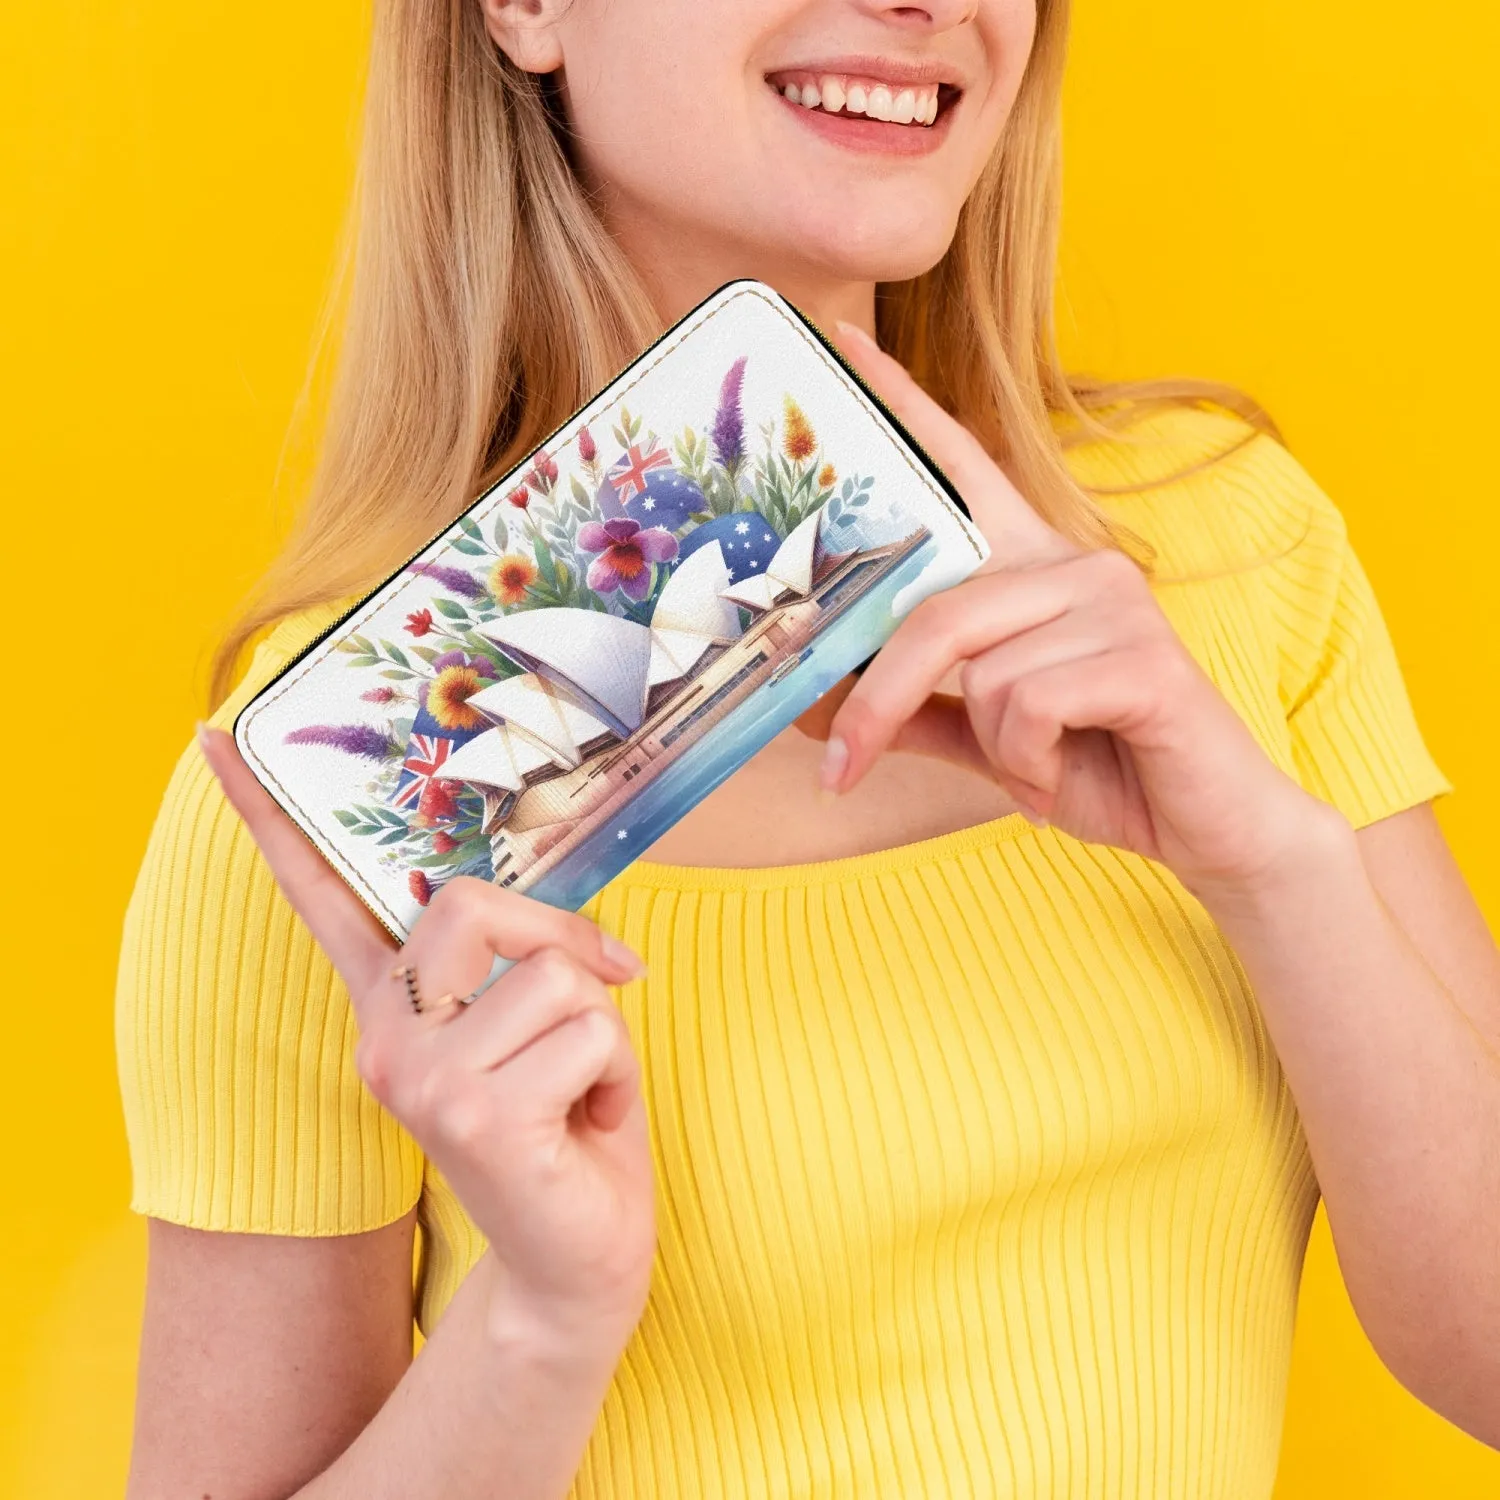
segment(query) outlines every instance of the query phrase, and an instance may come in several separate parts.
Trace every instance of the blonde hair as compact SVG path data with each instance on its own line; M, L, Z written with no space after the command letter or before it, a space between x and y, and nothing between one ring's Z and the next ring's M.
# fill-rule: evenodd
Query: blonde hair
M320 452L306 504L286 545L217 651L210 690L215 703L226 696L246 647L270 624L296 611L366 591L444 528L480 493L523 458L662 331L637 275L592 210L571 164L566 122L550 80L518 69L492 43L477 0L376 0L357 187L340 284L325 330L325 352L337 333L337 359ZM877 288L877 330L882 344L998 457L1046 520L1085 546L1122 545L1145 561L1143 544L1120 533L1069 473L1051 413L1068 412L1078 432L1109 431L1099 412L1142 402L1208 397L1269 427L1253 403L1215 386L1177 383L1125 387L1068 378L1056 353L1052 307L1060 193L1060 101L1069 0L1039 0L1035 46L1003 137L962 211L953 243L938 265L914 279Z

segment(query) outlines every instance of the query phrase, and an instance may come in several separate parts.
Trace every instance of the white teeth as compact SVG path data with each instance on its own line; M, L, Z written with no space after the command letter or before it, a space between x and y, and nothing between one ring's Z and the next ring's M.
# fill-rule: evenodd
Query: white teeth
M830 76L819 81L810 79L805 85L790 81L779 90L788 101L810 109L820 108L829 113L863 114L873 119L901 124L931 125L938 114L938 87L934 85L894 90L884 85L844 84L840 78Z

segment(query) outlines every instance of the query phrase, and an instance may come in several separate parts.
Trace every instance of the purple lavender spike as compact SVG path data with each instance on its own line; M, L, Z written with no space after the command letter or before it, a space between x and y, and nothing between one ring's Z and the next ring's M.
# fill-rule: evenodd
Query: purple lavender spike
M741 396L746 357L741 355L731 366L721 385L720 402L711 429L711 436L720 463L732 471L743 458L744 454Z
M471 573L463 569L428 563L416 563L407 568L409 572L432 579L443 587L454 593L470 598L478 598L485 592L484 587Z
M352 756L378 762L396 758L402 754L402 748L379 729L363 725L311 725L289 732L285 737L285 743L319 745L335 749Z

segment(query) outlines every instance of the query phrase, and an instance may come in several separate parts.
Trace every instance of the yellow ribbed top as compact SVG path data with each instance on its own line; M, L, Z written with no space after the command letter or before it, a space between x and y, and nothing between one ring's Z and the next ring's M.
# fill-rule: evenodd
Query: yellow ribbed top
M1242 971L1204 910L1160 866L1028 825L1018 815L880 854L750 872L637 863L588 909L645 956L650 976L620 993L642 1064L658 1181L659 1250L648 1309L618 1369L574 1489L575 1497L1007 1496L1027 1500L1256 1500L1272 1490L1301 1258L1317 1193L1295 1111ZM206 1228L318 1236L370 1229L419 1207L418 1323L430 1330L483 1243L438 1173L358 1084L348 997L283 901L194 749L187 750L170 783L127 918L116 1015L120 1073L140 1212ZM1125 442L1075 449L1076 473L1157 550L1157 594L1184 638L1278 763L1361 825L1449 790L1422 744L1380 614L1336 511L1283 449L1219 412L1153 415ZM224 723L334 611L289 619L269 638L217 722Z

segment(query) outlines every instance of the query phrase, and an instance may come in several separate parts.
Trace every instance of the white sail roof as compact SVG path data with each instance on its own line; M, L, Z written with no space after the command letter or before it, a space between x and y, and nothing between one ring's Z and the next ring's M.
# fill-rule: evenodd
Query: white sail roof
M815 511L795 527L776 549L763 573L752 575L719 590L723 598L755 609L766 610L773 606L778 595L789 590L802 597L810 592L819 548L821 514Z
M785 588L789 588L799 595L806 595L811 589L820 529L821 513L815 510L793 529L776 550L766 568L766 574Z
M484 732L466 743L448 757L434 774L440 779L463 781L477 786L508 791L521 791L527 773L555 763L555 759L529 737L502 725Z
M610 731L607 725L578 706L551 683L531 671L521 675L499 681L467 699L467 704L497 723L505 723L533 738L541 746L554 754L559 764L571 767L581 763L580 746Z
M697 549L678 565L664 585L653 610L651 629L698 634L721 641L733 640L742 634L738 610L719 597L719 592L729 581L729 573L720 542L714 540Z
M679 564L664 586L651 616L652 647L647 686L672 681L688 674L711 645L730 642L742 633L738 607L720 595L729 580L729 572L718 540L703 545Z
M776 595L780 593L785 586L772 578L768 572L751 575L728 586L721 591L725 599L759 610L767 610L774 604Z
M476 627L519 664L570 691L613 731L624 737L639 727L644 715L652 634L648 627L594 610L557 607L520 612Z

